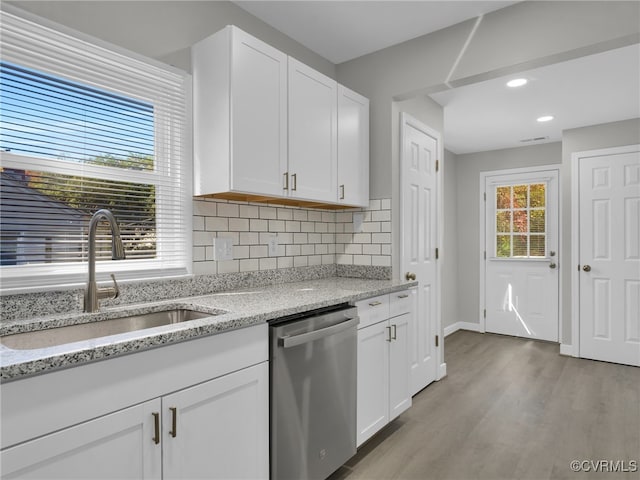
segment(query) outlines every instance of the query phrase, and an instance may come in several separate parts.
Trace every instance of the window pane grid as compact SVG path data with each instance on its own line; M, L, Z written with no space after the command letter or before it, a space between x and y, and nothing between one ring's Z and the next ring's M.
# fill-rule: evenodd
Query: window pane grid
M546 256L546 185L541 183L534 184L496 186L495 221L495 256L499 258L537 258Z

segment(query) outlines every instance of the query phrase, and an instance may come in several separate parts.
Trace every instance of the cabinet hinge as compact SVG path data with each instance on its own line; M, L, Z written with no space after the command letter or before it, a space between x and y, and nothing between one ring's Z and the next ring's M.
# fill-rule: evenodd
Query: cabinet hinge
M435 171L438 172L439 170L439 160L436 160L435 163Z
M580 264L578 264L577 269L579 272L580 270Z
M436 260L439 259L439 250L436 246L435 253L435 258Z
M484 191L483 196L485 203L487 198L486 196L486 192L485 193Z
M486 309L484 309L483 314L483 318L487 319L486 318Z
M439 337L437 334L435 337L435 346L438 347L439 345Z
M486 260L487 256L486 255L486 251L484 251L484 260Z

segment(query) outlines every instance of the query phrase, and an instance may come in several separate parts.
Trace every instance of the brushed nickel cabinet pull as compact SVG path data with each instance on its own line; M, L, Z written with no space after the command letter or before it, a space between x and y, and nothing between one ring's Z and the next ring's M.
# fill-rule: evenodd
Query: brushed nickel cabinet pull
M175 438L177 434L177 408L175 407L170 407L169 409L172 413L172 430L169 432L172 437Z
M402 298L408 298L409 296L409 294L400 294L402 295L398 295L398 298L404 299Z
M293 191L296 191L297 189L297 174L292 174L291 177L292 182L292 186L291 190Z
M154 435L153 440L156 445L160 443L160 414L157 412L153 412L152 414L154 418Z
M392 340L391 330L391 326L387 326L386 328L388 331L388 336L386 340L387 342L391 342Z
M344 185L340 185L340 189L341 191L340 195L340 199L344 199L345 197L345 187Z
M382 302L378 301L374 301L376 302L372 302L368 304L373 307L378 306L382 304Z
M289 176L288 172L286 172L283 174L284 178L284 183L283 190L288 190L289 188Z
M395 324L392 325L393 330L393 334L392 339L395 340L397 339L397 325Z

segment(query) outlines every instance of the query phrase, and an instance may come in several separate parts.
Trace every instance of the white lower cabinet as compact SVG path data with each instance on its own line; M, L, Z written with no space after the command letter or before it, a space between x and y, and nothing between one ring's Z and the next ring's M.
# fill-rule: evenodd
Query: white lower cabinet
M360 324L358 332L357 435L358 447L387 424L411 406L411 397L409 389L409 310L404 308L404 301L399 307L388 294L356 303L360 318Z
M76 479L80 480L97 478L112 479L161 479L161 449L152 442L154 431L153 412L159 412L161 404L160 398L92 420L2 451L1 471L3 479Z
M2 449L0 466L2 479L185 479L190 478L225 479L269 479L268 347L266 325L218 335L13 382L3 385L3 433L8 446ZM38 423L29 440L21 441L20 426L27 417ZM79 384L101 380L103 389L91 388L83 392ZM105 413L110 405L115 406L115 411Z
M268 418L268 363L261 364L176 393L163 398L163 479L185 479L192 478L225 479L238 478L247 479L268 478L268 422L263 421Z

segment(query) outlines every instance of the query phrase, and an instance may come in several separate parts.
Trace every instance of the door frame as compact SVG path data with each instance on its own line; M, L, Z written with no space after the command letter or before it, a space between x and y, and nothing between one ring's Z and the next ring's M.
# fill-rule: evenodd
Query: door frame
M557 232L557 257L559 266L558 271L558 341L562 343L562 296L563 268L564 258L562 252L562 206L561 183L560 166L556 164L546 165L480 172L479 205L479 263L480 291L478 316L481 334L486 332L486 319L484 313L486 306L486 260L483 253L487 251L486 238L486 179L493 176L508 175L535 174L541 172L555 172L557 184L557 217L558 221Z
M604 148L571 153L571 266L571 345L561 345L561 353L575 357L580 357L580 273L579 269L580 259L579 255L580 251L580 193L579 184L580 160L587 158L636 152L640 150L640 144L632 144L630 145Z
M443 240L443 229L444 225L442 179L444 171L444 148L442 140L442 134L418 120L407 112L400 112L399 170L398 181L398 191L399 237L398 235L400 257L397 277L401 281L405 281L402 265L404 256L404 222L402 213L404 205L402 190L404 167L407 161L404 154L404 146L407 128L409 126L421 131L435 139L437 143L437 158L440 162L436 177L436 242L439 254L436 263L435 295L436 305L436 322L435 329L440 340L436 350L436 381L446 376L446 364L444 360L444 334L442 329L441 308L441 289L442 267L445 257L445 246Z

